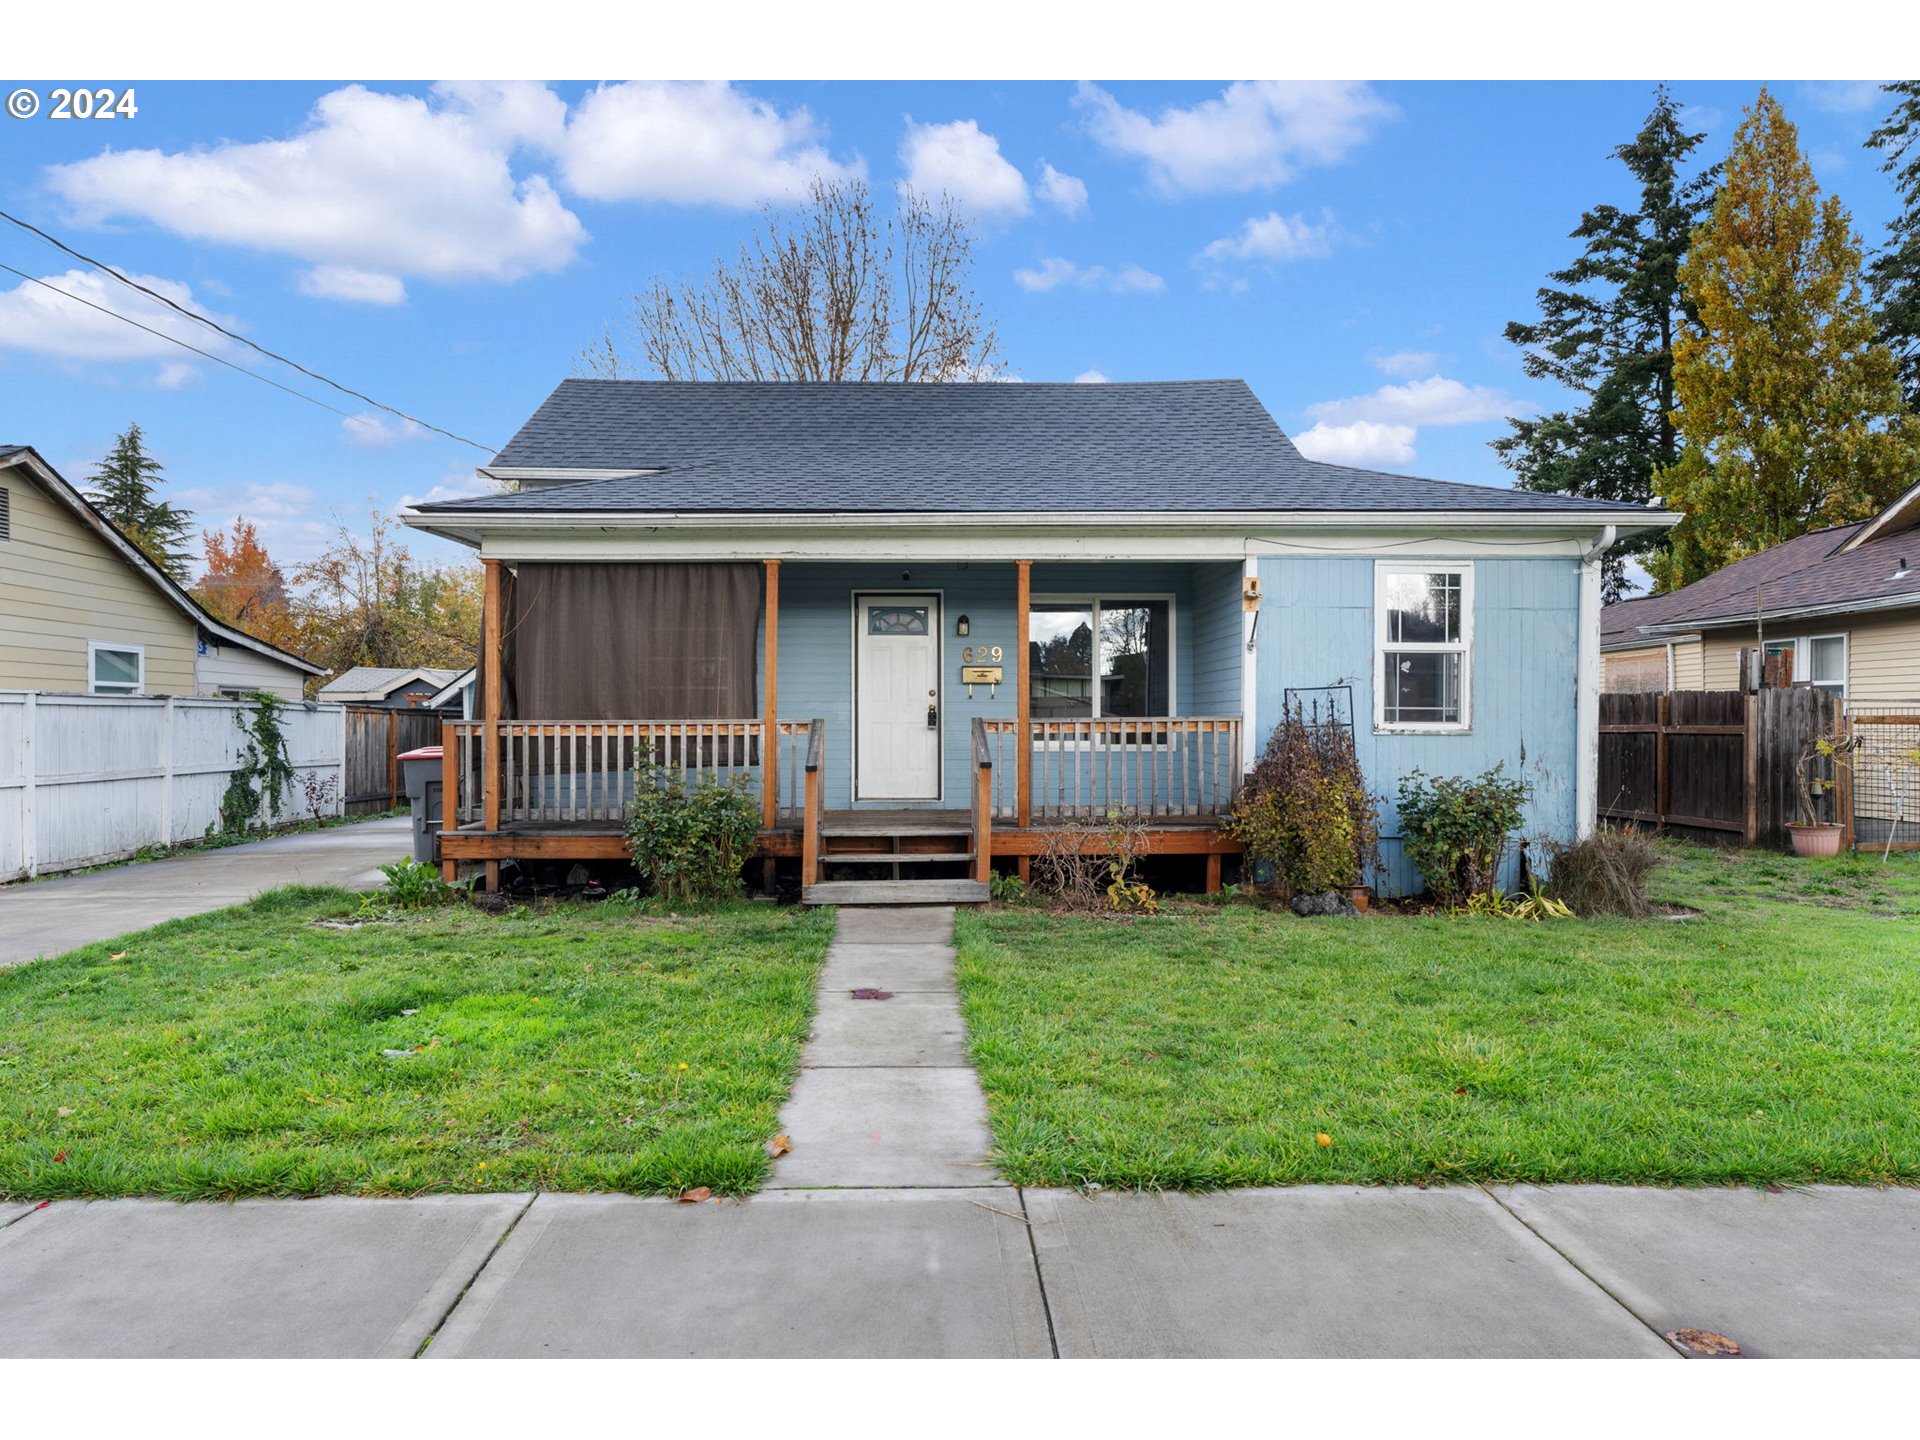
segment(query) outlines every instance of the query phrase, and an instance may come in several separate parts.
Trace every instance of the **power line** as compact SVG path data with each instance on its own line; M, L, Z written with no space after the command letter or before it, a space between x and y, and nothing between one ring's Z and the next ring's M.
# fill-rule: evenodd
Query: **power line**
M169 297L140 283L106 263L80 252L42 229L4 210L0 210L0 218L40 238L54 247L110 276L131 288L146 295L186 317L211 329L226 337L336 390L427 430L491 455L498 452L499 447L486 445L429 423L331 379L226 328L210 318L178 303ZM92 307L124 320L129 318L99 306ZM255 374L257 379L267 378L234 366L247 374ZM291 390L287 393L301 394ZM163 334L162 338L173 339ZM184 346L190 350L196 347Z
M81 304L207 359L348 419L354 418L350 413L316 398L138 321L6 264L0 261L0 269L63 297Z

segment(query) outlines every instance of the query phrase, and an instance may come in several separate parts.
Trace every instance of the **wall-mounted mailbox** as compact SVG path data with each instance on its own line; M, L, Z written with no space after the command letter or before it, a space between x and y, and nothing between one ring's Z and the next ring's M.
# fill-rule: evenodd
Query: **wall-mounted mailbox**
M1003 682L1003 665L969 665L962 667L961 676L963 683L970 685L997 685Z

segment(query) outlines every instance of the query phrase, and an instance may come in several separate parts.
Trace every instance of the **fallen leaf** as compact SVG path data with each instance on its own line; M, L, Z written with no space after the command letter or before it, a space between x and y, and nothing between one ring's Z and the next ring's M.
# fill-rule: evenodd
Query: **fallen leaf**
M777 1158L790 1152L792 1148L789 1138L784 1134L775 1137L766 1147L770 1156Z
M69 1152L65 1149L60 1149L52 1158L54 1163L63 1163L67 1160Z
M1764 1187L1766 1193L1775 1194L1784 1193L1784 1187L1775 1183L1770 1182Z
M57 1115L62 1118L68 1117L74 1114L74 1108L66 1106L61 1106L57 1108Z
M1332 1143L1332 1139L1330 1135L1325 1133L1317 1133L1315 1137L1317 1144L1323 1147L1329 1147Z
M129 952L125 951L112 953L110 956L110 961L118 961L125 958Z
M678 1203L699 1203L710 1199L712 1193L710 1187L702 1186L685 1191L676 1197Z
M418 1013L418 1008L403 1009L400 1013L403 1016L412 1016Z
M1665 1332L1667 1339L1693 1354L1712 1357L1727 1357L1738 1356L1741 1352L1739 1344L1731 1338L1719 1333L1691 1327Z
M855 1000L885 1000L893 998L892 992L872 987L856 988L850 992L851 998Z

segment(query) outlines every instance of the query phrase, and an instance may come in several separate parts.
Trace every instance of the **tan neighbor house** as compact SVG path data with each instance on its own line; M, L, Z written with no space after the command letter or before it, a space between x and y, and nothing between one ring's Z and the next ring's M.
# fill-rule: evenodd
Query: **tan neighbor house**
M1738 658L1743 650L1763 649L1778 678L1829 690L1853 706L1894 706L1920 700L1920 490L1920 484L1869 521L1813 532L1737 562L1681 590L1618 602L1602 609L1602 691L1727 690L1742 688Z
M307 678L324 669L219 622L136 549L31 447L0 445L0 689L119 695L237 696L256 690L299 701Z

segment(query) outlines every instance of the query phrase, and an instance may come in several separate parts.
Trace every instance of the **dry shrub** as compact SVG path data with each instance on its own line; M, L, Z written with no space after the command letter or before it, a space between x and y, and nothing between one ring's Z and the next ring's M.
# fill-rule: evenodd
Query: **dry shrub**
M1064 910L1092 912L1118 908L1112 901L1110 886L1131 883L1136 862L1150 847L1145 823L1138 815L1115 810L1098 820L1066 820L1039 832L1041 848L1033 859L1033 891Z
M1603 826L1575 844L1550 844L1550 877L1544 892L1568 905L1578 916L1621 916L1640 920L1650 916L1653 908L1647 892L1647 878L1658 862L1658 853L1652 838L1636 828Z

